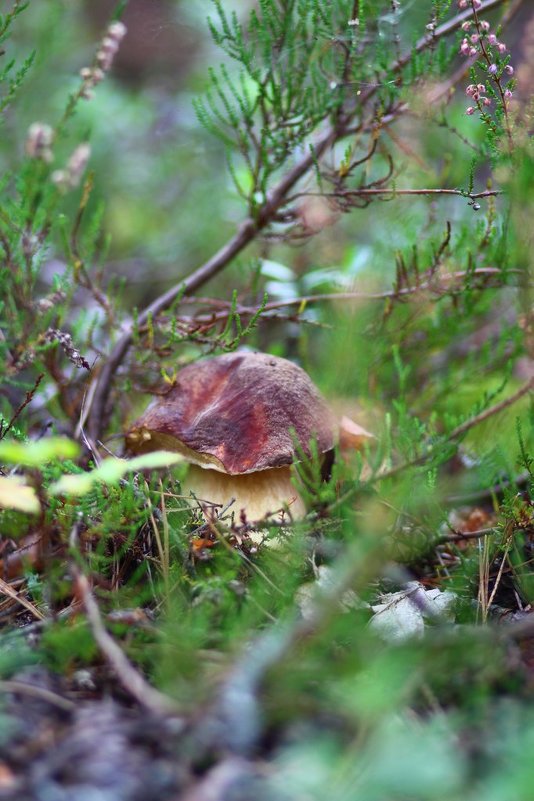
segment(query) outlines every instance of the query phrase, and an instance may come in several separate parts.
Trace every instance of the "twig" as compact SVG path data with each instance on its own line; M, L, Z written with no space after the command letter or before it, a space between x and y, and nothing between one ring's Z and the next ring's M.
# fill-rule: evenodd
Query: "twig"
M26 392L25 398L15 411L5 428L1 428L0 433L0 439L3 439L12 427L26 406L30 404L44 376L44 372L38 375L32 388Z
M143 707L158 716L177 716L179 712L178 708L171 698L160 692L150 685L129 660L117 643L108 632L103 623L97 603L92 593L88 579L72 558L69 567L86 614L87 619L96 643L124 689ZM71 535L71 546L77 538L76 526Z
M330 198L343 198L387 195L392 199L398 196L420 196L447 195L460 196L472 200L496 196L503 194L503 190L485 190L480 192L470 193L460 189L432 188L416 188L398 189L394 187L388 188L367 188L346 189L332 192L325 192L303 191L294 195L289 199L292 201L301 197L316 196Z
M27 695L44 701L60 709L71 713L76 707L75 703L59 695L48 689L17 680L0 680L0 692Z
M501 494L512 485L517 486L521 486L527 483L530 479L530 475L527 470L517 476L511 479L504 478L500 481L492 486L468 493L457 495L447 496L444 500L445 505L454 505L456 506L491 499L494 495Z
M348 300L381 300L394 299L415 294L427 290L437 293L446 292L447 288L443 285L450 281L459 281L467 277L487 277L503 275L499 268L478 268L469 272L462 271L440 276L440 284L436 281L423 281L413 286L376 293L354 292L347 292L329 293L301 296L287 300L269 302L264 305L262 315L267 312L294 306L303 307L310 304ZM225 306L227 310L210 314L200 314L190 318L191 321L204 322L214 322L226 319L232 306L231 302L218 300L213 305ZM238 306L233 310L240 315L245 316L256 314L259 309L246 306ZM190 302L209 303L209 299L200 299L190 298ZM508 270L508 274L523 275L523 270Z
M331 510L338 508L351 498L360 486L370 486L375 483L388 479L407 469L423 464L435 454L437 448L461 436L472 428L512 405L534 388L534 378L532 378L517 391L504 400L472 418L469 419L454 429L442 440L436 445L432 445L423 453L411 460L403 462L387 470L377 472L361 485L353 486L342 495L330 506Z
M518 400L534 388L534 378L532 378L514 393L499 403L489 408L477 415L465 421L450 432L445 439L439 443L440 446L461 436L471 429L512 405ZM424 462L435 453L435 447L430 447L428 451L411 461L396 466L376 476L374 480L380 480L391 477L407 467L416 466Z
M45 616L35 605L18 593L6 582L0 578L0 592L16 601L25 608L38 620L44 620Z
M504 551L501 557L501 561L497 575L494 584L493 588L487 602L487 606L482 609L484 623L487 619L488 612L493 602L502 578L503 571L508 558L508 555L513 543L513 524L508 523L505 535Z
M77 589L80 595L92 633L98 646L124 688L140 705L157 715L175 715L179 713L178 706L168 697L151 686L137 670L105 628L101 618L98 606L90 588L88 579L75 565L71 564L71 573L76 581Z
M409 63L413 51L419 53L431 45L438 39L445 37L459 28L464 21L474 18L475 15L472 8L470 8L458 14L450 20L437 27L434 31L420 38L416 43L412 51L401 58L393 68L394 71L398 71ZM481 15L502 4L504 0L485 0L478 10L478 14Z
M530 392L534 387L534 378L532 378L524 384L514 393L499 403L489 408L472 418L459 425L449 433L447 440L455 439L461 436L469 430L483 422L492 416L499 413L513 404L522 397Z
M496 528L486 528L468 532L455 532L449 535L445 535L433 541L432 545L436 546L449 543L459 542L471 539L480 539L481 537L488 536L496 532Z

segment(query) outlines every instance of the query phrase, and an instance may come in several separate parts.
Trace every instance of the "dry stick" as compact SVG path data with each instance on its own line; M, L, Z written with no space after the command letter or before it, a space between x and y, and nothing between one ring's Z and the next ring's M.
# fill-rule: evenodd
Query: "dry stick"
M88 579L72 559L70 565L70 572L76 584L76 590L80 594L86 616L94 638L100 650L113 670L124 689L143 707L156 715L179 715L178 706L167 696L160 692L150 685L129 660L117 643L108 632L103 623L97 603L91 591Z
M504 490L512 486L520 486L526 483L530 479L530 475L528 471L524 471L511 479L504 478L492 486L476 491L459 495L455 495L447 496L444 500L445 505L460 505L469 504L490 499L497 494L502 494Z
M445 535L433 541L433 546L436 546L444 544L460 542L472 539L477 539L497 533L497 528L485 528L474 531L466 532L455 532L448 535Z
M303 197L316 196L330 198L343 198L386 195L393 199L398 196L407 196L418 195L422 196L443 195L447 195L460 196L472 200L496 196L503 194L503 190L486 190L476 193L469 193L459 189L431 188L411 189L409 188L405 189L389 188L361 188L349 189L330 192L307 192L303 191L292 196L291 201Z
M37 686L18 680L0 680L0 692L24 695L39 699L64 711L71 712L75 710L76 706L74 702L69 700L46 688Z
M33 615L37 620L44 620L45 616L36 606L14 590L7 582L0 578L0 592L16 601Z
M504 544L504 550L499 568L492 591L487 601L487 605L482 608L482 613L484 622L487 620L488 612L492 605L499 586L501 581L504 570L513 541L513 524L508 523L507 526L506 540Z
M330 145L342 137L345 125L338 120L336 126L328 130L314 145L313 151L301 159L280 181L270 193L265 203L259 210L256 219L248 218L244 221L236 234L210 259L153 301L138 317L137 324L142 326L150 319L169 307L180 295L193 293L222 270L257 236L258 232L271 222L277 211L284 202L288 193L303 176L311 170ZM97 377L87 431L89 440L95 444L105 423L106 407L114 375L126 355L132 341L134 331L133 323L117 342ZM436 29L433 33L422 37L411 51L392 66L392 72L396 73L409 63L414 51L419 53L441 38L456 30L463 21L473 16L472 10L466 10ZM358 107L362 108L377 91L378 85L370 88L358 98ZM478 11L482 13L502 4L505 0L486 0Z
M352 292L324 293L298 297L282 301L274 301L266 303L263 307L263 313L293 306L305 307L307 304L348 300L379 300L396 299L429 290L435 293L448 291L444 284L449 281L461 280L467 277L489 277L502 275L502 270L495 268L478 268L469 272L463 271L440 276L440 284L436 281L425 281L411 287L404 287L400 289L376 293ZM232 303L228 301L216 301L213 305L225 307L225 311L208 314L201 314L185 319L189 322L214 322L226 319L231 312ZM245 306L238 306L234 310L240 315L245 316L257 314L258 309ZM191 302L197 302L201 304L209 304L211 299L201 298L190 298ZM512 269L507 271L508 274L523 275L524 271Z
M352 292L327 293L302 296L282 301L272 301L265 304L262 310L267 311L292 306L318 302L341 300L377 300L394 299L400 294L413 294L423 289L445 289L442 284L455 280L462 280L467 277L502 276L504 271L499 268L489 267L483 267L468 271L460 271L440 276L441 283L426 281L421 282L411 287L404 287L399 290L390 290L378 293ZM192 304L200 306L211 305L225 310L219 313L226 316L233 305L231 301L205 297L194 296L183 299L183 305ZM239 305L233 310L240 314L258 314L258 308ZM207 314L185 318L189 321L193 319L202 322L217 319L217 314ZM518 268L507 269L506 274L510 274L523 276L525 271Z

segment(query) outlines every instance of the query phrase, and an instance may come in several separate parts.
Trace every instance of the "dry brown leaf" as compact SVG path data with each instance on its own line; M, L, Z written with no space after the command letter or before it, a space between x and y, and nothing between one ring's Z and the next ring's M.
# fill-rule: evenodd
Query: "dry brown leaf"
M349 455L351 452L363 450L366 444L370 443L370 441L376 439L375 435L371 433L347 416L343 414L339 426L339 445L342 454Z

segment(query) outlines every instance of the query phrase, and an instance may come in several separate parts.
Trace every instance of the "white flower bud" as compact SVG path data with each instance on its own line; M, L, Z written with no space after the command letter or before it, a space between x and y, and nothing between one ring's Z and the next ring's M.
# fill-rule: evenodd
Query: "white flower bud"
M126 34L127 30L126 26L120 21L117 21L110 24L107 31L107 35L111 38L119 42L123 39Z
M70 177L71 186L77 186L90 158L91 150L89 143L81 143L75 150L71 156L67 164L67 170Z
M47 124L36 122L29 127L25 146L26 153L29 157L42 160L49 164L53 159L51 147L53 140L53 129Z

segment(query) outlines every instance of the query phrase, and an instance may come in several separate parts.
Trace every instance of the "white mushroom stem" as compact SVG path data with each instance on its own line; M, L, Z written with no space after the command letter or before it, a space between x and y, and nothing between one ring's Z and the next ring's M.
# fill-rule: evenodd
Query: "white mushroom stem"
M207 502L226 506L232 499L236 500L229 510L234 512L238 523L241 510L245 511L247 522L257 522L277 513L287 505L293 519L303 518L306 512L305 505L291 479L292 473L290 467L273 468L242 475L229 475L213 469L207 469L191 464L185 481L182 488L184 495L189 496L191 492L203 506Z

